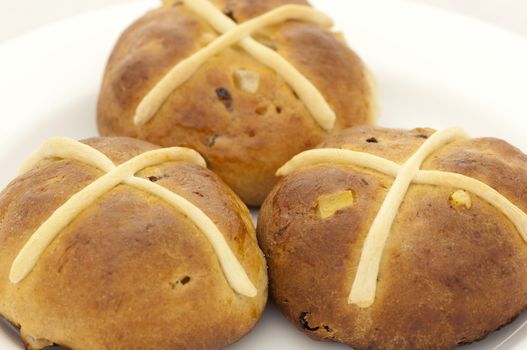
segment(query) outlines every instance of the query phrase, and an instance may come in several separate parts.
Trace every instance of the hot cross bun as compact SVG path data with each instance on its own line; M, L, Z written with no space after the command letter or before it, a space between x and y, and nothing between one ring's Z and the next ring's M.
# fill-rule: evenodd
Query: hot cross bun
M252 328L261 315L267 299L267 278L265 261L257 243L250 215L246 207L220 179L206 168L203 158L195 151L183 148L162 149L146 142L127 138L98 138L80 142L63 138L53 138L24 163L20 174L0 195L0 314L18 328L28 349L41 349L54 343L70 349L218 349L236 341Z
M377 349L397 350L451 349L459 345L476 341L510 322L527 307L527 155L504 141L492 138L469 138L462 130L451 128L437 132L431 129L400 130L357 126L327 140L317 149L301 153L278 171L283 177L263 204L258 221L258 237L268 261L271 295L285 316L300 329L315 339L343 342L358 350Z
M351 126L372 123L374 112L373 84L367 68L361 60L347 45L339 34L331 31L332 21L325 15L315 10L304 0L253 1L249 0L184 0L180 1L165 1L165 5L149 12L130 26L119 39L107 64L98 104L98 127L103 136L128 136L143 139L162 146L185 146L199 151L213 170L250 206L259 206L276 182L275 172L280 166L297 153L314 147L335 131Z

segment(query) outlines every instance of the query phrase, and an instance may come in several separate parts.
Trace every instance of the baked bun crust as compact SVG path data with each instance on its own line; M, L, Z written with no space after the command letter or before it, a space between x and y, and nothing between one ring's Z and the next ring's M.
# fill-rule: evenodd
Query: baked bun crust
M300 329L315 339L342 342L358 350L375 349L450 349L458 345L473 342L509 323L527 307L527 246L518 231L502 212L481 198L470 193L471 205L454 206L450 199L457 188L414 184L410 186L393 224L381 260L375 302L366 309L347 303L368 231L394 179L375 171L353 166L323 164L298 170L281 180L263 204L258 223L258 237L268 261L272 297L285 316ZM491 137L453 142L441 148L428 157L421 168L452 172L467 175L492 187L525 212L527 208L527 156L506 142ZM370 127L358 127L346 131L322 144L320 148L344 148L373 154L403 164L433 134L432 129L399 130ZM319 213L316 200L321 196L348 190L353 192L354 203L323 220Z
M135 22L124 32L113 50L106 69L98 104L98 127L103 136L127 136L139 138L164 146L185 146L199 151L207 160L209 166L250 206L259 206L276 182L275 171L296 153L315 147L329 135L315 120L304 104L279 74L263 65L236 44L208 60L190 79L174 90L158 111L145 125L137 126L132 119L140 102L167 73L174 66L211 42L218 33L201 17L182 4L152 10ZM306 77L320 92L337 115L334 130L371 122L374 111L372 86L368 71L360 59L337 35L315 24L299 21L288 21L255 33L253 37L276 51ZM249 0L212 1L220 9L240 24L285 4L308 5L304 0L253 1ZM253 93L239 89L234 75L240 70L250 71L259 77L259 88Z
M87 208L49 245L30 274L18 284L11 284L8 274L15 258L32 234L69 198L103 175L101 171L75 160L57 159L41 162L37 168L15 179L0 196L0 314L21 329L22 337L30 349L38 349L54 343L73 349L218 349L236 341L250 330L261 315L267 299L267 278L264 258L258 247L250 215L246 207L226 185L209 170L187 162L169 162L143 170L136 176L147 178L187 199L208 215L221 231L258 292L256 298L246 297L233 291L226 279L214 250L202 232L186 217L162 199L121 183ZM83 141L108 156L116 164L120 164L140 154L159 147L145 142L126 138L100 138Z

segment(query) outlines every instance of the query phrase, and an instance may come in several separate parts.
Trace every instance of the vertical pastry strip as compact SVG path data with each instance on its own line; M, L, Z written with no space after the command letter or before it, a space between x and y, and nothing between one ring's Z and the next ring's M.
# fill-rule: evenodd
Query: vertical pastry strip
M393 223L410 185L425 159L432 153L442 146L448 143L465 137L465 133L458 129L450 128L436 133L429 138L424 143L418 150L399 170L397 176L372 224L365 241L356 275L348 301L361 307L368 307L373 304L375 297L377 282L377 278L383 251Z

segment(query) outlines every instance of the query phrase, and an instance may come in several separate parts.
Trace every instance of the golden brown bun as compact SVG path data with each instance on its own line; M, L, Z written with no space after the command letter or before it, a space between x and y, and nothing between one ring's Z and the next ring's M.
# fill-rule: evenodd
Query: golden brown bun
M206 158L210 167L250 206L259 206L276 182L275 172L284 163L297 153L314 147L325 139L328 135L315 121L302 102L280 76L255 60L239 47L234 46L209 60L191 79L174 91L156 115L144 127L135 126L132 119L139 102L173 66L207 44L206 35L217 34L203 19L181 4L151 11L130 26L119 39L108 62L98 104L98 126L101 134L107 136L132 136L164 146L181 145L196 149ZM337 114L336 130L360 124L372 122L373 109L371 80L361 59L332 33L313 24L289 21L254 36L272 42L272 46L318 88ZM281 5L289 3L308 4L304 1L278 0L271 1L226 0L213 2L240 23ZM236 86L232 76L238 68L260 73L260 89L254 94L241 91ZM220 88L226 89L232 97L232 103L219 100L216 90Z
M27 278L16 285L10 283L8 276L13 260L34 231L66 200L103 174L98 170L73 160L56 160L42 165L13 181L0 196L0 314L20 328L31 350L41 348L33 339L47 340L42 343L56 343L74 350L121 349L218 349L236 341L250 330L261 315L267 296L267 279L265 263L257 244L248 209L223 182L210 171L189 163L172 162L148 169L139 177L147 177L147 171L162 173L151 180L186 198L200 208L215 222L258 290L257 298L248 298L233 292L225 277L210 243L200 231L176 209L157 197L121 184L102 197L79 216L52 242ZM118 164L157 146L127 138L98 138L84 142L104 153Z
M261 210L257 232L261 246L268 259L271 294L279 308L289 320L313 338L341 342L360 350L450 349L460 344L476 341L511 321L527 307L527 246L514 226L499 210L472 194L472 209L451 207L449 197L457 189L412 184L394 223L382 258L375 302L371 307L362 309L348 303L348 298L356 272L365 237L393 179L375 172L356 167L342 167L327 164L297 171L281 180L266 200ZM527 157L506 142L489 137L456 142L446 146L429 157L422 168L455 172L476 178L497 190L523 210L527 210ZM408 159L434 130L427 129L407 131L369 127L349 129L320 146L334 149L347 146L354 150L371 153L400 163ZM317 211L317 198L321 195L352 189L356 203L323 221Z

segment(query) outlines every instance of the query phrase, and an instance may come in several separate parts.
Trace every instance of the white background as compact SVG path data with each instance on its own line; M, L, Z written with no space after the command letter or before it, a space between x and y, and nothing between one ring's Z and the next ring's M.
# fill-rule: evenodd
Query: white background
M63 18L89 10L121 3L132 2L131 0L5 0L0 0L0 43L38 27ZM438 6L491 22L515 32L527 36L527 0L405 0Z

